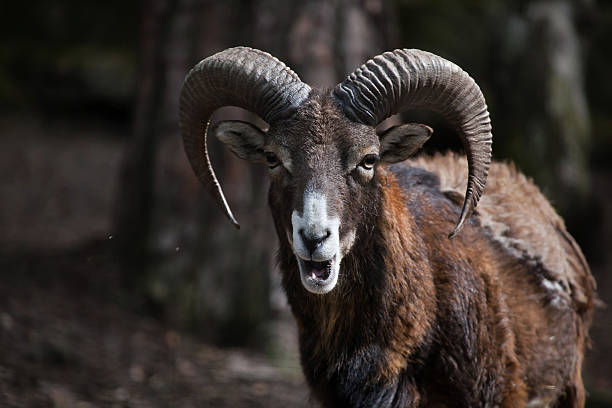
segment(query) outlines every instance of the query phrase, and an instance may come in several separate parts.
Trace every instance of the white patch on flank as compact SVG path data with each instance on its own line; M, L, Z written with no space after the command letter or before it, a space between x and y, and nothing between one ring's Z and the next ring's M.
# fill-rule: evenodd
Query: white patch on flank
M564 291L563 287L559 282L553 281L546 279L542 279L542 284L547 290L552 291Z
M551 294L551 299L550 304L555 307L560 308L564 303L564 299L566 301L567 293L563 286L560 282L547 279L543 278L541 281L542 286Z
M543 385L544 392L540 391L539 393L540 395L528 401L526 408L547 408L552 407L555 403L557 399L557 392L555 392L556 387L549 385Z
M529 408L542 408L546 406L544 401L542 399L538 398L534 398L527 403L526 407Z

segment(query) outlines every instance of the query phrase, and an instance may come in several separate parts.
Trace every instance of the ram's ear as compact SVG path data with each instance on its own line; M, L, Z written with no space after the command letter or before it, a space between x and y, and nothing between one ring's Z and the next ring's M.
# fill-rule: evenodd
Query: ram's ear
M411 123L401 125L392 127L379 135L380 141L380 161L388 163L395 163L405 160L416 152L430 137L433 132L431 128L426 125Z
M247 122L239 121L222 121L216 125L212 131L220 141L226 145L232 152L240 158L252 162L265 162L265 157L263 149L265 143L266 136L264 132L255 126Z

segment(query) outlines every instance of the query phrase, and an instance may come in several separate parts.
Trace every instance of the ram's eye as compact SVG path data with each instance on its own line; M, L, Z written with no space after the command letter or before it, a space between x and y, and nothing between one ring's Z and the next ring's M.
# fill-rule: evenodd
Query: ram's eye
M378 155L376 154L367 154L362 160L359 164L359 166L363 167L364 169L371 170L374 166L376 163L378 159Z
M280 164L280 162L278 158L274 153L270 152L265 152L265 156L267 164L270 169L272 169L276 167Z

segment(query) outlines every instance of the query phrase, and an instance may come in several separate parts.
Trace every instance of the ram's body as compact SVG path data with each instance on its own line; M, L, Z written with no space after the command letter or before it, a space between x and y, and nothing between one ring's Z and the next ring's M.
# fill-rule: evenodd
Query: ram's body
M395 165L380 173L381 208L370 234L357 241L353 251L345 259L342 285L326 297L316 297L303 291L291 249L281 237L281 267L287 292L299 326L302 363L308 380L318 398L330 406L374 406L387 407L430 406L489 406L493 400L502 406L552 406L560 398L559 406L581 406L584 397L580 371L594 295L594 284L579 248L568 234L562 221L536 187L510 165L493 163L486 192L475 214L457 237L447 240L446 234L456 219L463 201L465 160L454 155L418 159Z
M270 179L269 201L280 244L279 263L287 296L298 324L302 367L316 398L326 407L583 407L584 393L580 372L593 308L594 284L584 257L557 214L535 186L511 166L491 162L491 126L484 97L473 79L457 66L437 56L418 50L395 50L368 61L332 90L312 90L281 62L263 52L237 46L203 60L188 74L181 95L181 123L186 152L199 178L237 226L212 168L206 146L207 122L215 108L233 104L256 112L271 125L267 132L243 122L222 122L213 133L239 157L256 162L268 162ZM452 155L406 160L426 142L433 130L425 125L406 124L378 133L375 128L385 117L414 108L427 108L442 114L455 128L465 148L467 160Z

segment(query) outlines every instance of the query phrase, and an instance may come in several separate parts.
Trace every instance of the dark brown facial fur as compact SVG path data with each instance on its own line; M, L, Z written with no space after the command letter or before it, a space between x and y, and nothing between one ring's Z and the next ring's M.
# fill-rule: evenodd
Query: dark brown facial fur
M280 192L283 196L282 204L288 208L283 212L290 213L295 208L301 208L304 189L309 185L325 193L329 199L330 212L334 214L342 214L342 225L349 230L360 222L360 214L369 214L368 204L373 201L374 185L371 175L358 169L359 162L369 153L378 154L379 140L373 128L351 122L341 113L334 100L325 93L317 93L313 92L312 97L288 120L278 123L269 133L269 149L275 152L282 151L291 152L290 162L291 172L283 168L282 171L271 173L272 193ZM363 204L345 208L348 201ZM290 217L284 220L290 225Z

